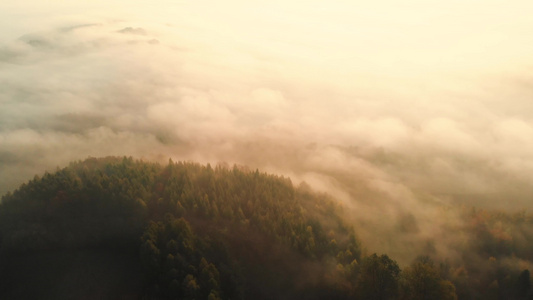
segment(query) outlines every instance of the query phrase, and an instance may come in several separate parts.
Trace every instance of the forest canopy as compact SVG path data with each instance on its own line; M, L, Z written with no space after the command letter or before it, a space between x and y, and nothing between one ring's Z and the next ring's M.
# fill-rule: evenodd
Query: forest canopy
M465 260L451 261L441 257L421 256L403 269L387 254L365 253L343 205L328 195L314 192L305 183L295 187L289 178L269 174L239 166L218 165L214 167L190 162L169 162L165 165L137 160L130 157L106 157L74 162L65 168L33 178L13 192L3 196L0 206L0 295L4 298L24 298L59 299L69 298L134 299L478 299L529 299L532 290L528 268L512 266L505 258L512 255L528 262L531 258L531 247L518 238L527 236L533 218L526 214L511 215L475 210L464 210L463 218L471 224L465 230L477 233L480 238L469 245L470 252L464 254Z

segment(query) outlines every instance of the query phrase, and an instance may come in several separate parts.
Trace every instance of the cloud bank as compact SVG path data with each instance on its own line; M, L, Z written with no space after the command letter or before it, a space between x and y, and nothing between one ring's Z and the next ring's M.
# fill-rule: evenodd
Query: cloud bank
M509 209L531 209L533 166L533 90L530 81L533 74L532 43L528 30L533 24L527 13L530 3L517 1L513 6L498 0L481 4L463 4L456 1L431 5L421 1L409 1L404 6L386 1L377 4L335 1L327 6L316 1L300 5L274 1L268 4L234 1L221 3L164 1L157 5L116 2L105 5L97 1L83 9L67 1L51 5L61 13L44 12L38 4L7 2L2 9L11 27L2 29L0 44L0 195L38 174L89 156L126 155L152 160L191 160L207 163L236 163L290 176L297 183L303 180L318 190L328 192L349 206L369 250L381 249L400 256L425 247L437 236L442 240L430 247L449 253L454 244L443 233L455 225L455 214L445 208L459 205ZM398 230L398 237L389 237L391 230Z

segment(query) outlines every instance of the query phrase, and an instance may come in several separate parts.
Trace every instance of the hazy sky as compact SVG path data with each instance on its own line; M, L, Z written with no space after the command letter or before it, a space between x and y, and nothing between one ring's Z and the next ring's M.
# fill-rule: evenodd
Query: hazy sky
M366 212L356 218L371 225L387 216L396 221L413 218L421 225L419 235L433 236L440 227L427 227L442 211L436 208L452 204L497 208L532 208L533 186L533 34L533 1L383 1L92 1L88 4L73 0L25 1L3 0L0 4L0 195L38 174L89 156L126 155L147 159L169 159L236 163L291 176L296 183L303 179L318 190L327 191L357 211Z

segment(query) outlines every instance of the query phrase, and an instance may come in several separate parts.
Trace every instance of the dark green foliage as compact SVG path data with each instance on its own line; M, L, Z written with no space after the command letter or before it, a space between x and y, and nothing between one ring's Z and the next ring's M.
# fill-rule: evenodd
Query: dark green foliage
M403 274L402 299L423 300L440 300L452 300L457 299L457 297L454 285L449 281L442 278L438 268L429 257L420 257L408 267L404 269Z
M194 235L188 222L182 218L176 219L168 215L164 222L151 222L148 228L142 237L141 260L149 276L149 283L160 288L155 296L169 298L178 297L191 299L196 298L205 299L211 294L218 297L221 292L220 273L216 267L202 256L209 252L208 248L213 246L206 241L202 241Z
M171 161L164 165L125 158L108 157L71 163L68 167L33 179L16 190L3 196L0 206L0 298L30 298L51 299L80 298L118 299L487 299L530 299L532 294L530 273L522 263L533 260L530 242L533 238L533 216L523 213L511 214L465 209L463 234L474 237L464 244L466 251L453 262L435 263L428 258L418 259L401 272L395 261L386 255L362 257L361 248L352 228L345 222L342 207L326 195L314 193L304 184L294 187L290 179L236 166L232 168ZM116 278L111 285L97 278ZM99 271L113 276L99 276ZM26 286L34 286L34 293Z
M517 280L516 289L516 294L519 298L526 299L526 298L529 294L531 289L531 283L530 274L529 270L525 269L527 270L522 271L519 276Z
M357 280L357 292L360 298L372 300L396 299L398 295L398 282L400 271L400 269L397 263L386 255L376 256L378 255L374 254L363 259L361 263L359 276Z
M41 179L37 177L14 192L3 197L0 212L0 232L2 239L2 251L11 251L11 247L19 251L31 251L36 249L62 247L81 247L107 243L108 241L129 243L142 232L146 216L145 200L149 197L145 187L138 183L143 181L149 166L125 158L119 165L106 164L104 168L103 162L91 159L82 164L74 164L53 174L46 173ZM97 162L101 168L96 169Z
M295 189L289 179L257 172L252 172L240 167L226 168L171 161L166 166L123 158L110 157L76 162L54 173L35 178L15 191L2 197L0 215L1 261L21 259L43 251L59 252L80 249L122 252L137 248L139 260L130 263L142 266L143 292L138 297L170 299L245 299L298 298L304 294L316 299L307 292L313 288L334 293L340 297L346 297L354 285L345 275L337 279L335 264L325 263L333 260L349 269L351 264L360 259L360 249L352 229L343 223L341 208L326 196L313 194L307 189ZM7 284L0 283L5 294L14 293ZM338 280L345 282L345 288L337 288ZM4 270L3 278L10 277Z

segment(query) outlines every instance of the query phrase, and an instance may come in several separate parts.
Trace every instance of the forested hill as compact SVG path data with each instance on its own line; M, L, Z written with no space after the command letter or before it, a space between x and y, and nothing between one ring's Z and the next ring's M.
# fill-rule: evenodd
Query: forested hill
M35 178L14 191L3 196L0 205L0 299L323 299L533 299L528 265L532 261L533 215L522 213L514 215L466 208L461 215L463 225L457 233L471 238L457 248L457 259L422 256L401 270L396 262L385 254L363 255L358 241L341 205L326 195L312 192L304 183L296 188L288 178L252 171L244 167L212 166L171 161L163 165L126 158L108 157L71 163L68 167Z
M362 256L352 228L343 221L341 207L324 195L314 194L304 187L295 188L289 179L236 167L215 167L180 162L163 165L124 158L109 157L100 159L91 158L32 180L1 198L0 219L2 278L0 285L2 298L57 298L196 299L283 299L342 298L353 293L352 270Z

